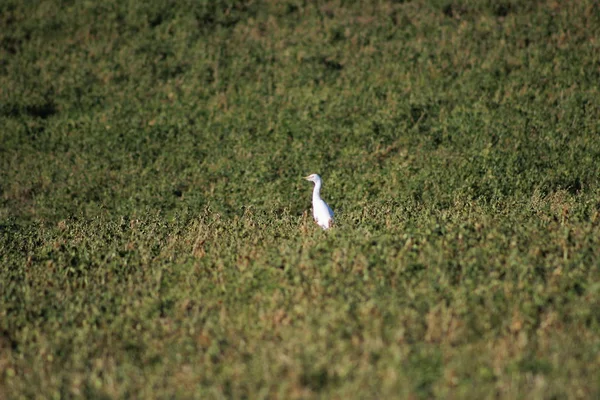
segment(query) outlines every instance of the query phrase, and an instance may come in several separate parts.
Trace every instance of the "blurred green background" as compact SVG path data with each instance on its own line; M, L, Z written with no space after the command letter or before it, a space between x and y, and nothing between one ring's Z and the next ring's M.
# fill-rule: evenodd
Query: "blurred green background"
M595 1L450 0L378 1L28 1L2 0L0 12L0 398L481 398L534 399L597 398L600 394L600 200L600 4ZM336 213L336 228L324 233L310 219L312 185L301 177L318 172L324 179L323 196Z

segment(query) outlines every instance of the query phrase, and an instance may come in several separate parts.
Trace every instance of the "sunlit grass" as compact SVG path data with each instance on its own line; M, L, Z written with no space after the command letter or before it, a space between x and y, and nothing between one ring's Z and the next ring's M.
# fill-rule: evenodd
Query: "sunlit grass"
M418 1L313 5L309 2L41 2L0 3L0 397L183 398L593 398L599 395L600 245L599 45L600 11L594 1L562 3L551 1ZM324 179L323 195L336 214L336 228L324 233L310 218L311 188L301 177L318 172Z

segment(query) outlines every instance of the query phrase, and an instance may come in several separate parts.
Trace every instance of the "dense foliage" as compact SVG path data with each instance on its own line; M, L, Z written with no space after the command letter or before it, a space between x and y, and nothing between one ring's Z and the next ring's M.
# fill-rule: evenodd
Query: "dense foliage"
M1 1L0 8L0 398L174 398L598 398L600 394L600 8L597 1L456 0L347 2L186 0L116 1ZM324 178L323 196L336 212L336 228L324 233L310 219L311 184L301 178L315 172Z

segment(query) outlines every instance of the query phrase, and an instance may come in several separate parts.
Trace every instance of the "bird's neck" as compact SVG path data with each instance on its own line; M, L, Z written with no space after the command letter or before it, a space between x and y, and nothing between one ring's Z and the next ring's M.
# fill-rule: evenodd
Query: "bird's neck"
M320 194L321 184L323 184L319 181L318 180L315 184L313 192L313 200L319 200L320 198Z

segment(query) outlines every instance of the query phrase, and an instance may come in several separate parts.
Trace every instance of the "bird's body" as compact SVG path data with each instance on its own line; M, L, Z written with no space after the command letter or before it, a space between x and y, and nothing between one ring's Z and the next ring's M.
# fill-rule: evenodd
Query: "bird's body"
M319 175L315 174L311 174L304 179L314 182L315 186L314 187L312 199L313 211L313 216L315 221L321 228L326 229L330 228L333 223L333 218L334 214L330 207L325 203L320 196L320 190L322 185L322 181Z

